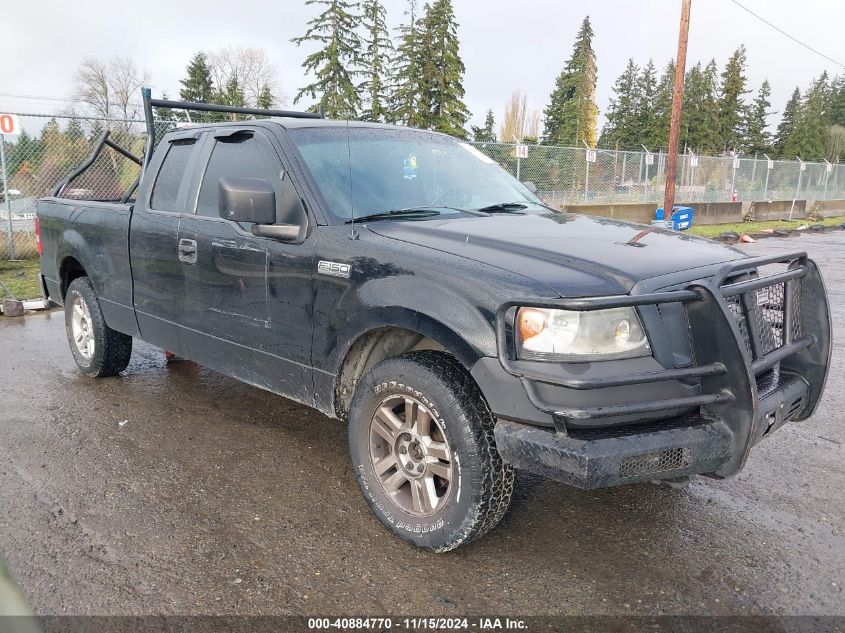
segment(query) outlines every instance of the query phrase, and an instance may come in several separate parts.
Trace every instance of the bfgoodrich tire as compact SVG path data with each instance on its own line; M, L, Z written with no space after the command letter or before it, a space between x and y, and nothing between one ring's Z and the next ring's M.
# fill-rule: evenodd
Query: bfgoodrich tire
M371 369L358 384L349 410L349 446L355 474L360 488L372 511L385 527L399 537L417 546L436 552L448 551L482 536L498 524L508 507L513 487L514 470L502 461L496 449L493 434L494 420L477 386L461 365L452 357L442 352L420 351L385 360Z
M78 277L71 282L65 297L65 317L67 334L71 350L78 368L87 375L94 377L114 376L126 368L130 360L132 348L132 337L113 330L106 325L93 285L88 277Z

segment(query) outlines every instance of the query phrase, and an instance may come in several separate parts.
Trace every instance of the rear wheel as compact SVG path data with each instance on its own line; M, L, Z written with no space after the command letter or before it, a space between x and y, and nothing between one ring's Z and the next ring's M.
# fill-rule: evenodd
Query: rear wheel
M129 363L132 349L132 337L109 328L105 323L93 285L88 277L78 277L71 282L65 297L65 317L67 334L71 350L77 365L82 372L93 377L113 376L124 370Z
M351 404L349 416L349 445L358 484L372 510L387 529L415 545L434 551L447 551L482 536L498 524L508 507L512 490L514 474L511 467L503 463L496 450L493 435L494 421L478 388L464 369L453 357L440 352L424 351L410 353L383 361L370 370L359 383Z

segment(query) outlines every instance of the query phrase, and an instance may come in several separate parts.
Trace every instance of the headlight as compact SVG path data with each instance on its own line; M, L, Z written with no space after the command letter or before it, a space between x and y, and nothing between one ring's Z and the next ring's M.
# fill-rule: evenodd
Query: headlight
M578 362L630 358L650 355L649 344L636 311L630 307L588 311L577 311L523 307L517 311L516 324L517 357L521 359Z

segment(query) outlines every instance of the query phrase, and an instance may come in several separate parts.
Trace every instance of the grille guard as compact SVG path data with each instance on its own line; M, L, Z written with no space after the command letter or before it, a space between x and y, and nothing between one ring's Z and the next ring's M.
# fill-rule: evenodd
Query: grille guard
M536 301L508 301L497 310L497 341L500 362L505 371L521 380L528 397L536 407L558 418L576 420L608 418L621 415L644 414L698 407L703 418L722 420L733 432L738 449L716 474L724 477L741 469L754 442L760 435L758 415L760 400L756 377L778 365L781 371L801 377L808 384L807 395L800 409L790 415L793 420L804 420L813 413L823 390L830 362L831 344L830 312L823 280L815 263L803 251L780 256L748 258L726 264L711 277L687 282L683 289L642 294ZM694 362L693 366L632 374L588 379L560 376L520 364L515 357L512 309L524 306L584 311L608 308L658 305L667 303L683 303L686 313ZM575 390L594 389L690 379L698 380L700 395L662 400L587 408L567 408L543 403L535 387L538 382ZM728 302L739 296L746 320L752 316L747 294L783 284L783 302L780 346L767 350L752 332L748 342L740 330L740 322ZM730 277L743 272L756 273L758 267L772 264L788 264L787 271L728 284L723 283ZM800 328L793 327L800 315Z

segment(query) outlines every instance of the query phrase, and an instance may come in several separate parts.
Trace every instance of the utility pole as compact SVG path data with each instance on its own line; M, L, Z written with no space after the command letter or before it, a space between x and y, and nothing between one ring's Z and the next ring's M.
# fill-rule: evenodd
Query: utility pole
M671 219L674 206L680 126L684 86L685 70L689 28L691 0L682 0L682 5L673 92L672 109L666 167L664 201L664 219Z

